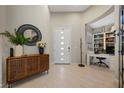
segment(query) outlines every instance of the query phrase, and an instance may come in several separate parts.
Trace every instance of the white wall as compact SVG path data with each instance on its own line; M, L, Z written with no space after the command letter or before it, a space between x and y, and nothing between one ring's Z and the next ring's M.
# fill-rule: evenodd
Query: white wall
M2 39L4 38L1 36L0 37L0 87L2 87L3 80L4 78L2 74L5 74L4 70L3 72L4 67L3 69L4 64L2 63L5 63L3 60L4 57L6 57L8 52L7 51L7 47L4 47L6 43L6 39ZM5 31L6 25L6 6L0 6L0 32L1 32Z
M83 44L82 47L83 52L82 50L83 53L82 58L83 58L83 62L85 65L86 61L86 48L85 44L86 46L85 41L85 24L86 24L96 19L101 16L113 6L105 5L101 5L99 6L98 5L90 7L87 11L83 12L81 16L81 24L82 38L83 43L81 44Z
M51 16L51 28L52 32L58 27L68 27L72 30L71 33L71 52L72 50L71 55L71 59L72 57L71 62L74 63L79 63L80 61L80 45L81 31L81 24L80 13L52 13Z
M115 22L115 16L113 11L112 13L111 13L106 16L105 16L97 21L90 24L89 23L90 27L95 28L99 28L110 24L114 24Z
M50 14L48 8L48 6L43 6L44 5L40 6L7 6L7 29L12 32L14 32L15 27L16 29L20 26L24 24L31 24L37 27L41 31L42 35L42 40L46 42L47 42L47 48L45 49L46 51L44 52L49 53L50 53L50 50L49 39L50 41L49 37L50 39L49 28L49 24ZM27 54L33 54L38 53L38 48L35 46L25 46L24 49L24 53Z

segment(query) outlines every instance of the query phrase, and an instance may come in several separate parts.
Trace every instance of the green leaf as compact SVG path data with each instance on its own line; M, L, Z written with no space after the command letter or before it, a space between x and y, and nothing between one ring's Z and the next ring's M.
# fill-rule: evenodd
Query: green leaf
M0 33L0 35L2 35L8 38L9 39L9 43L10 42L13 44L18 45L22 45L26 44L29 40L31 38L26 38L22 35L20 34L16 31L15 30L15 35L14 35L7 31L6 31L2 33Z

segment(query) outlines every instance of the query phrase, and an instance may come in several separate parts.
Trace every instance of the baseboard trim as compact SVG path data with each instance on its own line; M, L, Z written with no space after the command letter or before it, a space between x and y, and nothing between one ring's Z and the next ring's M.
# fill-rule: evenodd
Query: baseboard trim
M5 84L0 84L0 88L8 88L8 85L4 83Z
M55 65L70 65L70 63L55 63Z
M0 84L0 88L2 88L2 84Z

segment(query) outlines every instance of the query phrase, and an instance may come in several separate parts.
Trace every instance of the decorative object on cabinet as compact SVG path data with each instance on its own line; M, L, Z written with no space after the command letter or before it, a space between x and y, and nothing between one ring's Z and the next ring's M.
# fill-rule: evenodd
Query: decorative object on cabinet
M20 34L15 30L15 34L11 34L10 32L6 31L2 33L0 33L0 35L2 35L8 38L10 43L14 44L15 46L15 56L22 56L23 54L23 45L27 43L29 39L30 38L27 38Z
M18 29L18 30L16 31L25 37L31 38L30 39L25 45L31 46L35 46L36 44L36 42L41 41L42 37L42 35L39 29L33 25L29 24L23 24L25 25L21 25Z
M47 44L44 42L40 41L36 43L37 46L39 50L39 54L44 54L44 48L45 48Z
M15 53L14 51L15 55L16 56L22 56L23 54L23 46L19 45L16 45L15 48Z
M44 54L44 48L39 48L39 54Z
M7 76L6 81L7 79L7 84L8 84L10 88L11 86L11 84L17 81L33 75L39 73L47 71L48 73L49 67L49 55L47 54L41 55L35 54L37 55L30 55L18 57L11 57L7 58L6 69Z
M13 57L14 56L14 52L13 48L10 48L10 57Z

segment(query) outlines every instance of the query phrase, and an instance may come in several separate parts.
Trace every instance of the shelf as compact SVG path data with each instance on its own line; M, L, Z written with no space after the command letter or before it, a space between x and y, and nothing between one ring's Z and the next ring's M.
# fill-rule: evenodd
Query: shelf
M99 40L100 39L100 40L104 38L95 38L93 39L95 40Z
M98 54L100 53L104 53L102 52L104 49L104 34L100 34L96 35L95 33L94 38L94 52Z
M95 43L94 45L105 44L103 43Z
M107 44L110 43L115 44L115 42L106 42Z
M112 37L106 37L106 39L111 38L116 38L114 36Z
M96 48L105 48L103 47L93 47Z

